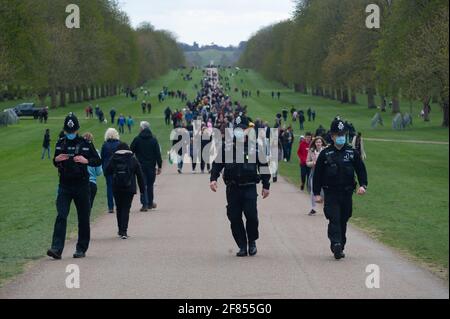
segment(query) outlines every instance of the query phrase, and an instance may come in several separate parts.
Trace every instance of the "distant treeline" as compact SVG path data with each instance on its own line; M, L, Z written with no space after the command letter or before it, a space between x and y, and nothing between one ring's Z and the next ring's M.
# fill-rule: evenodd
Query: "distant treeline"
M64 106L68 103L75 103L118 94L120 89L127 87L133 88L166 73L169 69L185 65L184 55L173 36L168 31L157 31L149 24L143 24L136 29L132 28L128 17L120 8L116 1L104 0L0 0L0 101L6 98L11 99L28 96L37 95L43 103L46 97L51 96L51 107ZM66 7L70 4L77 4L80 9L81 24L79 29L70 29L66 27Z
M247 43L246 41L241 41L238 46L233 46L231 45L226 47L224 46L220 46L215 44L207 45L200 46L197 42L195 42L191 45L184 43L179 43L180 47L186 52L193 52L209 50L226 51L233 51L240 50L238 51L245 49L245 47Z
M296 10L292 19L262 29L250 39L239 63L240 66L257 70L267 77L295 87L299 91L338 100L344 103L356 103L357 92L367 94L369 108L376 108L375 96L380 95L383 102L387 96L393 103L393 112L400 112L399 96L407 100L421 100L426 110L431 102L439 102L443 111L443 125L448 127L449 123L449 32L449 0L341 0L337 1L323 0L297 0ZM381 10L381 27L377 29L369 29L366 25L366 7L370 4L377 4Z

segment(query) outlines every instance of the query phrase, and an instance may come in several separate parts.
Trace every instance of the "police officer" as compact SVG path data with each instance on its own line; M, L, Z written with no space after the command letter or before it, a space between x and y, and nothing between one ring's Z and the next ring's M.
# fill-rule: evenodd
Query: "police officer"
M269 196L270 182L271 175L268 171L268 163L260 163L257 148L249 149L248 134L246 138L244 130L248 131L249 123L247 118L240 116L236 118L233 142L231 145L222 144L222 161L216 159L213 163L211 172L210 187L213 192L218 191L217 180L224 169L223 178L226 185L227 211L227 216L231 223L232 234L239 248L238 257L253 256L257 254L256 240L259 238L258 226L257 197L257 184L262 180L263 187L262 196L264 199ZM227 157L231 157L228 152L233 152L232 161L227 164ZM242 217L243 212L246 218L246 225L245 227ZM267 171L262 172L263 166ZM236 152L241 152L240 156Z
M60 259L63 251L66 235L67 218L69 213L71 202L74 201L77 210L78 220L78 241L74 258L83 258L88 249L90 238L90 196L88 166L97 167L101 165L101 160L93 144L78 135L78 131L80 127L77 117L71 113L64 121L64 130L65 136L59 139L56 145L54 159L54 165L58 168L59 176L59 184L58 195L56 204L58 213L54 227L53 239L51 249L48 250L47 255L55 259Z
M330 132L333 143L329 147L322 151L317 160L315 170L313 185L313 190L316 202L321 203L323 199L320 194L322 189L324 190L324 212L326 217L329 221L328 234L331 244L331 249L336 259L340 259L345 257L344 251L347 239L346 237L347 223L352 215L352 196L356 188L355 171L360 185L356 193L363 196L366 192L368 183L366 168L360 156L346 141L346 136L347 130L344 122L340 119L335 119L332 124Z

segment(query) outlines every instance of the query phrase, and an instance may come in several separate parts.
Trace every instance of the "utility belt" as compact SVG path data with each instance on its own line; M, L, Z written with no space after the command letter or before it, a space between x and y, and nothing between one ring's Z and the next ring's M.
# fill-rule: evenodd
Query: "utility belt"
M327 186L323 186L323 189L327 191L339 193L339 192L343 192L352 193L356 191L356 181L354 185L348 185L344 186L340 185Z
M260 183L261 179L258 175L254 176L250 177L252 178L244 178L240 180L238 179L228 178L224 178L224 182L226 186L237 186L241 187L250 186L256 185Z

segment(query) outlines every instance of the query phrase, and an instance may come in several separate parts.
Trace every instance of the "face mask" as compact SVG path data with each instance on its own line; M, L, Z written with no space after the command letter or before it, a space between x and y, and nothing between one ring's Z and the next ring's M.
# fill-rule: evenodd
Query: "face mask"
M67 139L72 140L74 140L77 136L77 134L73 133L71 134L66 134Z
M345 145L346 141L346 137L344 136L338 136L336 139L336 145L342 146Z

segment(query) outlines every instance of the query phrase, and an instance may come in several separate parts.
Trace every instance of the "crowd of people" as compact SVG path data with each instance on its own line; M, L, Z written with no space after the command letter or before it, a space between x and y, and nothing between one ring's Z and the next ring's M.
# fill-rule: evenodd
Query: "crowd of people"
M109 213L117 216L118 236L123 239L128 239L128 230L129 216L133 199L139 189L142 213L157 208L154 193L154 186L157 176L161 174L163 164L160 146L152 131L149 123L144 121L140 123L140 132L129 146L120 140L120 134L124 134L126 124L130 134L134 121L130 115L127 119L122 113L117 119L118 130L111 127L106 130L101 151L97 151L94 146L94 136L90 132L79 135L80 124L74 114L70 114L65 120L63 130L57 143L53 161L59 172L60 179L57 203L58 215L55 224L52 246L47 255L60 260L64 246L67 218L71 200L76 202L79 224L79 239L74 257L83 258L88 248L90 239L89 216L98 190L97 183L99 176L104 175L106 182L106 193ZM271 129L278 129L278 160L291 161L293 146L295 142L294 130L291 125L287 126L289 112L285 109L276 115L275 125L271 128L268 122L259 118L251 119L248 114L248 107L231 98L220 84L221 77L216 69L205 69L200 84L200 88L192 101L187 101L183 91L170 91L166 86L159 95L164 99L168 96L172 98L178 98L187 103L184 108L172 110L168 106L164 111L165 125L172 124L174 129L184 128L189 134L189 138L176 155L177 172L182 175L186 153L190 158L192 165L192 173L196 173L198 165L202 173L209 172L214 168L213 158L203 157L204 149L213 139L213 129L219 132L224 140L227 129L233 129L241 124L241 119L246 119L246 129L253 129L264 134L266 141L271 138ZM311 192L311 210L308 215L315 215L319 196L324 197L322 187L317 186L316 168L319 160L323 161L322 151L328 150L327 145L336 145L336 138L343 145L352 144L351 152L355 152L358 159L364 160L366 156L361 132L357 134L353 124L342 120L339 116L334 120L339 123L338 127L327 131L321 124L314 134L308 132L300 138L297 153L300 165L301 189ZM195 152L193 146L196 123L200 123L200 132L202 136L209 134L209 139L201 138L201 148ZM46 130L43 143L42 160L47 155L50 159L50 131ZM292 121L301 120L306 121L305 113L292 107L291 111ZM306 112L309 121L314 122L316 118L316 111L310 108ZM358 163L363 187L367 186L364 176L363 164ZM174 145L184 141L182 135L170 136ZM114 108L110 110L111 123L116 123L117 112ZM97 105L95 112L101 123L105 116ZM92 118L94 113L92 106L87 106L86 118ZM277 168L272 173L273 181L277 182ZM146 101L143 111L150 111Z

